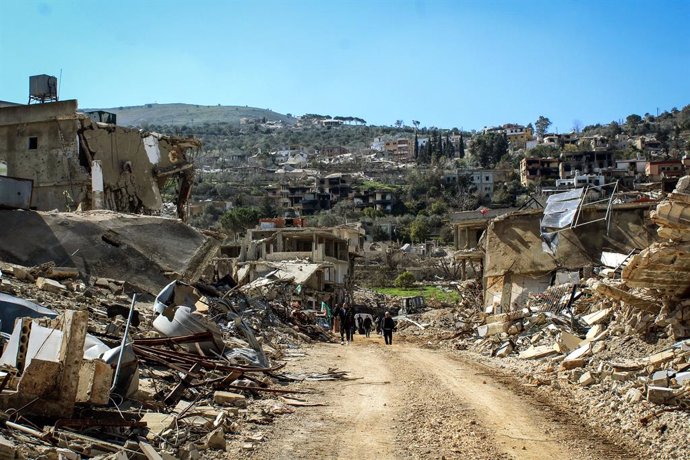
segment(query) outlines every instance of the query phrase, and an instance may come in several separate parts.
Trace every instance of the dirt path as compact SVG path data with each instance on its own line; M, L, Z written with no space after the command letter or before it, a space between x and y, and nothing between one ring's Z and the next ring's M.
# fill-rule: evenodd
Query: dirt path
M308 396L309 401L326 404L321 407L299 408L295 413L279 418L266 435L266 441L240 456L246 458L268 459L323 458L443 458L596 459L637 458L628 452L589 432L569 413L531 396L530 390L505 375L461 357L419 348L411 344L383 345L377 336L368 340L358 336L352 345L319 344L305 349L307 356L289 366L294 371L324 371L330 367L348 371L355 380L332 382L312 382L303 384L321 393Z

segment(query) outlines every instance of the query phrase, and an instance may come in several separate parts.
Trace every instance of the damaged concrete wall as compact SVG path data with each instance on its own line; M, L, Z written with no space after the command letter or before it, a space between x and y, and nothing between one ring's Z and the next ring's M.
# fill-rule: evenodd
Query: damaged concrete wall
M170 178L178 181L178 195L176 200L178 217L184 218L184 206L189 197L193 180L193 166L190 151L201 147L200 142L194 139L172 137L95 122L85 115L77 112L77 100L44 104L0 108L0 155L7 157L8 176L32 179L34 183L33 208L40 210L75 210L79 204L82 209L91 209L101 205L105 208L118 211L150 214L159 212L162 206L161 190ZM103 178L103 201L92 196L91 172L94 161L99 161Z
M218 251L220 242L203 234L176 219L128 215L107 211L93 211L81 213L50 213L0 210L0 260L28 266L32 266L47 262L54 262L60 266L75 267L84 275L124 280L139 289L155 295L174 278L196 281Z
M54 103L25 106L13 106L0 109L0 150L7 159L7 176L32 179L34 183L32 206L45 210L76 208L77 203L85 199L90 183L88 172L80 162L77 132L79 126L76 118L77 100L68 100Z
M634 204L617 206L612 212L610 231L607 236L605 220L562 232L555 254L544 251L540 234L540 220L543 213L538 210L512 214L493 220L486 231L484 270L485 306L495 305L502 311L507 311L512 305L525 299L528 293L543 290L545 282L556 270L578 271L584 267L599 265L602 250L627 253L636 248L643 248L657 240L655 226L648 216L651 204ZM605 215L605 209L584 209L581 221L592 221Z

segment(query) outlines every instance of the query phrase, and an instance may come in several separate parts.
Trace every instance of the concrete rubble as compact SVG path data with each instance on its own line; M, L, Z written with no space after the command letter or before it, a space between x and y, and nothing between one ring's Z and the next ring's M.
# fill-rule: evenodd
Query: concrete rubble
M335 340L322 324L326 312L302 310L294 278L266 279L274 284L269 293L236 286L222 261L219 241L176 220L157 217L125 215L109 211L54 213L14 210L1 212L4 225L0 232L0 315L3 349L0 359L0 448L1 458L201 458L226 449L230 440L260 442L264 437L254 429L299 405L309 405L307 392L289 388L292 381L347 379L347 374L333 369L325 374L294 375L281 372L282 359L288 359L296 346L314 340ZM286 397L301 392L300 400Z
M401 335L431 346L462 350L520 377L531 386L552 397L565 399L573 410L591 425L616 437L626 435L635 440L655 458L680 458L677 447L687 442L687 428L690 421L690 258L690 190L685 185L690 183L690 176L680 180L677 188L648 212L644 219L627 217L626 222L640 219L634 227L645 228L651 222L653 235L641 236L625 229L632 238L614 240L616 236L595 236L592 228L567 230L553 257L542 253L527 215L502 216L490 224L482 248L485 253L484 296L466 296L475 299L450 308L432 309L410 317L427 327L422 329L400 322ZM515 222L517 226L507 227L510 239L501 240L502 234L497 232L501 220ZM538 222L539 213L532 211L532 220ZM562 271L578 274L560 277ZM540 257L544 259L535 264L529 262Z

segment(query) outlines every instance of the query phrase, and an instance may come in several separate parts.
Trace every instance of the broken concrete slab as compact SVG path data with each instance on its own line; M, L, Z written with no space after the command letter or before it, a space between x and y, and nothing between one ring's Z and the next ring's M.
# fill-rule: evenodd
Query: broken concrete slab
M42 277L38 277L36 280L36 285L39 289L54 293L59 293L63 292L67 290L66 286L54 280Z
M519 357L523 359L537 359L553 355L559 352L551 345L543 345L541 346L532 346L524 351L520 352Z
M674 349L669 349L671 350L666 350L652 355L647 358L649 363L654 366L657 366L662 363L672 360L675 356Z
M53 213L0 210L0 260L27 266L35 266L49 261L74 268L86 276L123 280L143 291L156 295L162 287L169 283L172 275L194 282L199 278L217 252L221 243L176 219L147 216L126 215L108 211L92 211L80 213Z
M480 337L484 337L502 333L507 331L511 324L510 320L505 322L496 322L478 326L477 329L477 333Z
M511 354L514 348L511 342L506 342L496 351L495 356L501 358L505 357Z
M657 404L666 404L672 401L675 397L674 390L670 388L658 386L650 385L647 388L646 399L650 402Z
M557 340L557 343L563 348L568 351L572 351L578 348L582 344L582 339L566 331L561 331Z
M140 421L146 423L148 430L146 437L148 440L152 440L158 437L165 431L171 428L175 422L176 418L173 414L160 413L154 412L146 412Z
M218 427L212 431L205 437L204 442L204 447L211 449L220 450L225 450L226 446L225 433L223 427Z
M636 403L640 401L643 397L643 396L642 392L638 389L636 388L632 388L628 390L628 391L625 395L625 400L630 403Z
M612 314L613 310L612 308L605 308L599 311L586 315L582 316L581 319L586 323L591 326L601 323L608 319L611 314Z
M568 355L566 357L564 361L570 361L579 359L591 355L592 345L591 343L585 343Z

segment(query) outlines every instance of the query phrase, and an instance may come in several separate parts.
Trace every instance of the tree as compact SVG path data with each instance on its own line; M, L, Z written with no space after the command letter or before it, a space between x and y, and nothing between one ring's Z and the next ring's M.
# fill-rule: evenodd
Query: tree
M395 125L398 128L402 128L402 127L404 124L403 120L396 120Z
M414 155L415 161L418 157L419 153L418 138L417 133L415 130L414 145Z
M460 135L459 144L458 157L462 159L462 158L466 157L465 156L464 137L462 133Z
M255 208L239 207L226 212L221 216L220 221L222 228L230 232L235 236L244 234L246 230L254 226L258 223L259 215L259 211Z
M418 130L419 128L420 122L417 120L412 120L412 123L415 128L415 130Z
M501 160L508 151L508 142L505 134L488 133L475 136L472 142L472 153L483 168L487 168L492 167Z
M642 117L636 114L631 114L626 117L626 126L628 133L633 134L634 134L635 130L642 120Z
M422 216L418 216L410 225L410 237L413 242L423 242L427 240L430 234L430 228L426 219Z
M552 124L550 120L542 115L541 114L535 123L536 131L538 136L543 137L546 132L551 124Z

